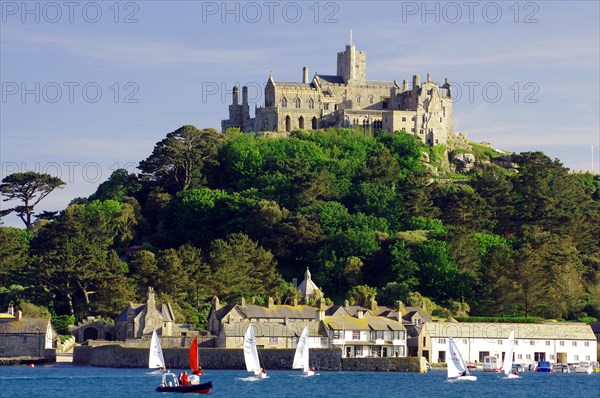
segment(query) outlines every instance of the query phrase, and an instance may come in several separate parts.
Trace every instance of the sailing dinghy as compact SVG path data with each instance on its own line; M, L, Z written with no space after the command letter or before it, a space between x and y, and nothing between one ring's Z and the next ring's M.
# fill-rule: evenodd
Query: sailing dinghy
M309 328L310 327L306 326L300 336L297 345L293 362L292 369L302 369L304 375L308 377L314 375L314 371L309 366Z
M199 363L197 335L195 337L189 349L189 362L192 373L187 379L187 383L181 384L180 383L176 374L169 372L163 374L161 385L155 389L160 392L200 393L209 393L213 386L213 382L200 383L200 375L204 373Z
M512 360L515 342L514 337L514 330L512 330L508 337L508 341L509 351L505 355L503 365L503 370L505 374L505 379L515 379L520 378L518 371L512 372Z
M158 370L159 372L166 369L165 362L159 339L155 329L152 335L150 346L149 357L148 368Z
M247 329L244 336L244 342L243 347L245 364L248 372L252 372L256 378L267 378L266 371L260 366L260 362L256 345L256 340L253 326L254 325L250 324Z
M447 359L447 377L448 381L461 380L472 381L476 381L477 377L470 374L468 369L459 351L453 338L449 336L448 341L448 349L449 357L451 357Z

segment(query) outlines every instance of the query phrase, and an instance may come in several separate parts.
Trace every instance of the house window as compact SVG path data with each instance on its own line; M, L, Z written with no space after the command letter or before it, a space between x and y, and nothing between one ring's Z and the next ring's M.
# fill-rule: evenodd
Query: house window
M447 343L446 342L446 339L444 338L440 338L439 340L438 338L438 343L443 344Z
M531 355L530 354L526 354L526 359L529 360L531 359Z
M564 341L559 341L559 345L562 346L564 346Z
M278 337L270 337L269 339L269 343L272 344L278 344Z
M323 109L325 110L329 110L329 103L324 103L323 105Z
M547 341L545 342L546 346L550 346L551 345L550 341Z
M585 358L585 360L589 361L590 359L590 355L586 355Z
M535 341L534 340L530 340L530 345L533 346L535 345Z
M518 354L517 357L517 359L522 359L522 354Z
M355 349L355 356L357 357L361 357L363 354L363 347L361 346L356 346Z
M411 132L415 133L413 132L415 132L415 128L411 128Z
M384 332L382 331L372 331L371 334L371 339L374 340L379 339L383 339L384 337Z
M327 346L328 344L328 339L326 337L322 337L321 336L320 341L321 346Z
M406 122L406 117L402 117L402 121L405 122Z
M502 345L503 343L503 341L501 340L497 340L498 345Z
M536 362L539 361L545 361L546 359L546 353L544 352L535 352L534 355L534 359Z
M284 96L281 100L281 104L282 108L286 108L287 106L287 100Z
M381 347L379 346L375 346L371 347L371 357L381 357Z
M587 342L584 342L584 346L589 347L589 341L585 341Z
M296 108L300 108L301 106L301 100L298 98L296 98L295 102L295 106Z
M572 344L572 346L576 347L577 345L577 341L573 341Z
M550 360L554 360L555 359L555 355L554 354L550 354Z
M422 320L419 318L414 318L413 320L413 324L416 326L420 326L422 324Z
M308 101L308 105L309 109L314 109L314 101L311 97Z
M413 116L412 119L412 121L416 121L416 116Z
M577 361L579 360L579 355L574 355L574 360Z
M446 362L446 352L444 351L439 351L439 362Z
M468 340L467 339L463 339L462 341L464 345L465 343L465 346L468 342Z
M352 331L352 339L355 340L360 340L360 331Z
M488 351L480 351L479 354L479 362L484 362L484 358L490 354Z
M339 339L343 338L343 335L342 330L334 330L333 333L333 338L335 339Z
M383 109L388 109L388 103L387 101L383 101L382 106Z
M426 344L426 336L424 336L423 339L423 346L427 345Z

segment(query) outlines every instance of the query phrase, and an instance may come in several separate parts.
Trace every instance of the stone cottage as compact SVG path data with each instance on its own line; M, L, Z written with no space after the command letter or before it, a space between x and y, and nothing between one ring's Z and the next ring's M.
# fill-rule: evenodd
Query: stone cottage
M8 314L3 314L0 318L0 357L26 357L43 358L55 360L58 335L51 326L50 318L35 318L23 317L19 310L16 317Z

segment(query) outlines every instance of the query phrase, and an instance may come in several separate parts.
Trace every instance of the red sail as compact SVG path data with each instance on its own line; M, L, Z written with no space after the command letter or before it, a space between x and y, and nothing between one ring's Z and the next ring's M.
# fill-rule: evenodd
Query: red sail
M189 361L190 367L194 374L202 374L204 373L199 364L198 351L198 340L196 335L190 347L189 356Z

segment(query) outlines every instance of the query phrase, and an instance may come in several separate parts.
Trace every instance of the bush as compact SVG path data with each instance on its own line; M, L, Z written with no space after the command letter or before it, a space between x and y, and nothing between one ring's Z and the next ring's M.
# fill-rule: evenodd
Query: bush
M51 317L51 324L58 334L62 335L66 335L70 334L67 326L75 324L75 317L70 315L56 315Z

